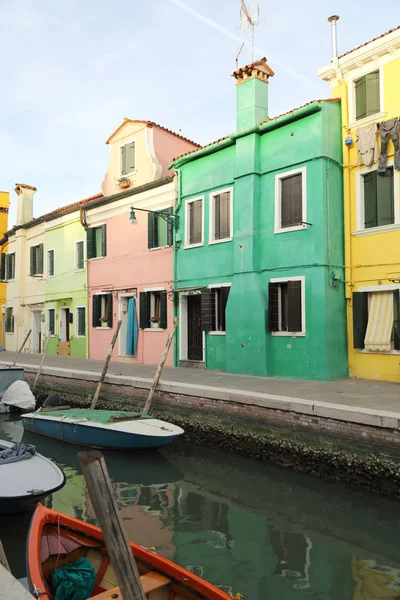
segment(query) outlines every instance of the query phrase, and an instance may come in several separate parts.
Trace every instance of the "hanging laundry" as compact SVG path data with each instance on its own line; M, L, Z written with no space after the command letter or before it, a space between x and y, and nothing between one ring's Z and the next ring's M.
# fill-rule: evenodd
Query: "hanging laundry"
M380 159L377 171L380 172L386 172L387 166L387 149L389 138L391 138L395 149L394 162L395 171L400 169L400 156L399 133L399 119L397 116L396 118L385 121L379 124L379 129L381 144L381 150Z
M378 160L378 152L377 135L376 124L374 124L361 127L356 130L356 139L358 151L358 160L357 165L360 166L360 157L362 157L363 164L368 167Z

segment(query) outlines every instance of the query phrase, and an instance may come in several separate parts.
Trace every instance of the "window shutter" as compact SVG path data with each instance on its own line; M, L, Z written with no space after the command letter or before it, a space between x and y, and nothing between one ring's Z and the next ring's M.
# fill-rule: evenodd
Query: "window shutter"
M299 225L303 219L302 210L302 174L298 174L282 179L281 182L281 228Z
M393 167L388 167L386 172L377 174L377 225L380 226L394 223L394 178Z
M279 331L279 283L274 283L270 282L268 285L268 330L271 332Z
M215 304L213 296L213 289L205 289L201 291L201 309L202 331L213 331L213 325L215 322Z
M393 324L394 330L394 350L400 350L400 320L399 322L400 314L400 309L399 305L400 295L400 291L396 290L393 294L394 298L394 326Z
M364 204L364 224L365 228L377 227L377 180L376 182L377 172L373 171L368 173L363 176Z
M149 294L145 292L140 292L140 328L143 329L148 328L150 324L149 305Z
M148 248L150 249L156 247L155 233L156 227L156 215L153 213L148 213Z
M170 219L172 220L167 222L167 245L172 247L173 243L173 226L175 219ZM173 207L168 207L167 211L166 211L168 215L173 215Z
M8 260L9 256L2 252L1 254L0 271L0 280L3 281L6 279L6 259L8 263ZM8 271L7 269L7 273L8 275Z
M43 274L44 270L43 268L44 256L44 245L42 244L41 243L38 247L38 256L39 254L38 261L38 268L37 273L39 274Z
M107 326L111 328L112 328L113 324L113 297L112 293L108 293L110 294L107 294Z
M365 92L366 96L366 116L372 115L378 113L380 110L380 101L379 78L379 71L375 71L370 73L365 76L366 80L366 88Z
M291 332L302 332L302 286L301 281L288 281L288 330Z
M362 119L367 116L366 95L366 76L363 76L355 82L356 111L356 120Z
M135 142L133 142L127 145L126 146L126 173L129 173L135 170Z
M99 327L100 325L99 318L100 320L100 308L101 296L97 295L93 295L92 298L92 326L95 327Z
M167 329L167 296L166 292L161 292L160 295L160 305L159 322L160 328L165 329Z
M102 232L102 255L104 258L107 254L107 249L106 230L106 224L104 224L101 226Z
M353 342L354 348L358 348L360 349L364 348L364 342L368 321L368 295L364 292L353 292L352 298L353 308Z
M33 276L36 272L36 258L35 249L32 245L30 248L30 275Z
M85 319L86 313L85 308L78 308L78 335L81 336L85 336L86 332L86 324Z
M221 303L222 321L221 323L222 331L226 331L226 307L230 291L230 287L226 286L227 287L221 287L220 291L221 297Z
M218 194L214 196L213 200L214 222L214 239L217 240L221 238L221 196Z
M8 308L6 308L5 317L5 330L6 332L10 332L11 327L10 320L10 309Z
M121 175L125 175L127 173L126 166L126 146L121 146L120 152L121 168Z
M77 266L76 264L77 269L83 269L84 267L84 246L83 242L78 242L77 245Z
M87 259L90 259L95 258L96 254L95 247L95 230L93 227L92 229L88 228L86 233L87 235Z

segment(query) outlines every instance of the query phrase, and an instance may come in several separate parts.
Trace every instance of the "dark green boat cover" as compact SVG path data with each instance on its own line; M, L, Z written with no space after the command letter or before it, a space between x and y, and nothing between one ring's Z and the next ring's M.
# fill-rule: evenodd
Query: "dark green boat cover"
M83 421L85 420L105 424L114 424L118 421L111 421L110 417L116 417L122 420L126 417L128 419L130 418L135 419L147 419L154 418L145 413L136 413L124 411L119 411L105 410L72 408L70 409L55 411L47 411L42 415L54 417L74 419L78 421Z
M86 558L81 558L72 563L59 568L53 573L52 580L52 585L56 591L54 600L86 600L90 598L95 586L96 574L94 568L90 562Z

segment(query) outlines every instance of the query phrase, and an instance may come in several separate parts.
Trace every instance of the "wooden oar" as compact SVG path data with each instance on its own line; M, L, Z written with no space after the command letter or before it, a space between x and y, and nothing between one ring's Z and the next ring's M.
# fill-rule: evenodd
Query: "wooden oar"
M78 452L78 457L89 494L96 516L103 533L104 539L110 558L111 563L115 571L122 598L126 600L146 600L139 573L120 515L104 458L101 452L97 451Z
M105 379L112 353L119 333L122 322L122 320L119 320L110 345L106 359L100 379L96 389L96 391L91 404L91 409L95 408L100 394L101 388Z

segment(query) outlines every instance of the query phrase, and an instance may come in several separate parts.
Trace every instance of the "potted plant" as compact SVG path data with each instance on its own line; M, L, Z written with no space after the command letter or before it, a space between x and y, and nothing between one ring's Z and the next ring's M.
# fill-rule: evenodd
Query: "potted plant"
M126 177L120 177L122 178L118 179L118 185L120 189L126 189L130 187L131 183L130 179Z
M101 316L99 320L101 324L101 327L106 327L108 324L108 317L106 316Z
M157 316L153 316L150 318L150 322L151 328L157 328L159 327L158 322L159 324L159 318Z

